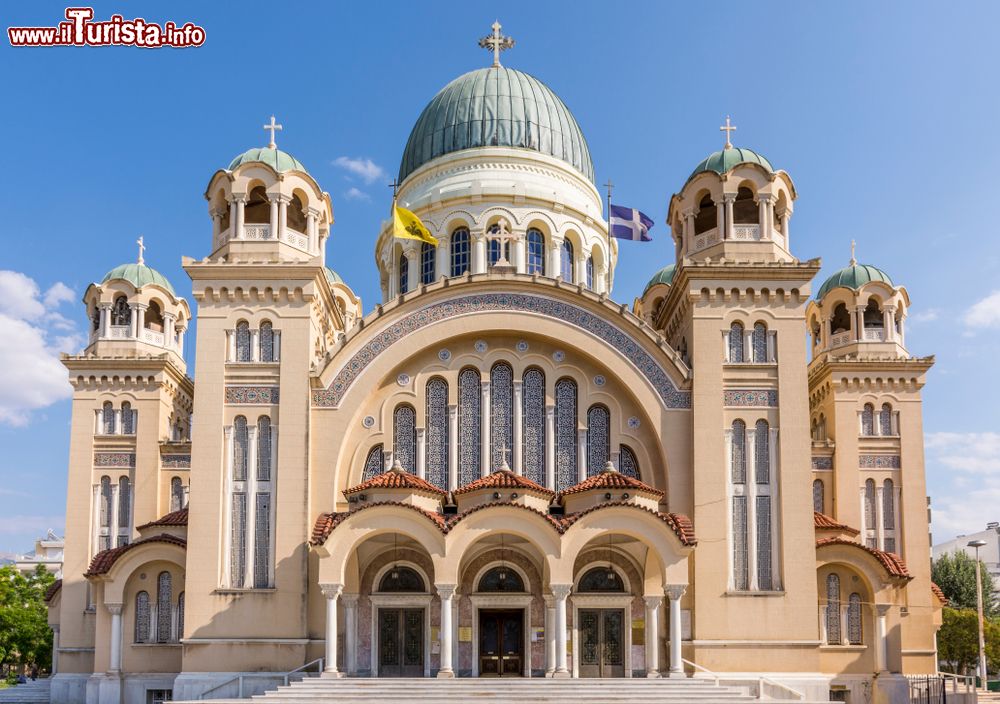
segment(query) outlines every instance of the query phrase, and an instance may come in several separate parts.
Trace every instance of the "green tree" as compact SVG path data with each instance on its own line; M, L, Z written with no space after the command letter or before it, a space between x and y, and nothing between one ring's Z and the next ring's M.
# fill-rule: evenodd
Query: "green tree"
M938 633L938 651L942 667L957 674L966 674L974 671L978 662L978 613L973 609L957 609L945 607L942 614L943 618L942 625ZM984 620L984 637L988 670L993 673L1000 669L1000 623L993 620Z
M976 561L962 550L950 554L946 554L934 561L932 568L932 579L941 589L949 601L951 607L977 609L975 566ZM982 580L984 611L986 616L994 616L998 614L993 578L986 570L984 564L980 561Z
M8 667L37 665L41 669L47 669L51 667L52 633L47 622L47 609L44 599L45 593L54 581L54 577L41 566L28 576L24 576L10 565L0 568L0 664Z

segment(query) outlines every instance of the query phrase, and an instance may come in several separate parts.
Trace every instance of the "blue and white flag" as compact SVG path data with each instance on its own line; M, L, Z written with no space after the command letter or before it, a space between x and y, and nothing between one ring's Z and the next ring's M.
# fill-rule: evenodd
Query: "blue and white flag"
M645 242L653 241L648 232L654 224L653 220L639 210L611 204L610 209L610 220L611 236L620 239Z

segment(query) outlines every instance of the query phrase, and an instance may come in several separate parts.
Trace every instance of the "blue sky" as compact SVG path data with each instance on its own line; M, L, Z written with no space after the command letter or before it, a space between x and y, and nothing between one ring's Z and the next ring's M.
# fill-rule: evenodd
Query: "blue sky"
M0 74L5 82L0 197L4 216L0 292L0 551L24 551L47 527L63 528L70 393L55 351L78 348L85 322L79 296L110 267L135 258L135 237L145 235L148 259L186 296L191 290L179 258L207 255L212 227L202 195L210 175L245 148L267 144L261 126L273 112L284 126L277 143L301 160L333 198L336 221L327 256L371 309L379 292L372 247L409 130L423 106L447 81L490 60L476 44L497 15L517 44L503 63L539 76L568 103L588 139L600 183L613 178L617 202L641 208L656 220L652 245L624 244L613 297L629 302L673 253L664 222L667 204L695 164L724 143L718 127L729 113L738 127L734 143L756 149L793 176L799 195L792 227L794 252L801 258L823 257L822 278L848 262L850 239L857 239L859 260L884 267L912 296L907 342L911 353L938 355L925 390L928 478L938 540L1000 518L1000 437L997 430L1000 378L994 352L1000 342L1000 246L992 210L1000 192L995 27L1000 20L998 3L811 3L509 2L369 3L99 3L94 15L201 24L207 32L206 45L196 49L76 48L14 49L0 40ZM2 26L53 25L63 18L64 3L5 3Z

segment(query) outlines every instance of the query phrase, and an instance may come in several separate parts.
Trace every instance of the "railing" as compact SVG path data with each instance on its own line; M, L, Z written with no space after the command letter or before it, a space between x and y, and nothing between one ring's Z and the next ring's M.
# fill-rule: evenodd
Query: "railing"
M109 337L112 339L127 339L131 337L131 325L111 325L109 332Z
M693 245L690 250L692 253L700 251L715 244L720 241L720 236L718 227L696 235L693 239Z
M245 223L243 227L243 240L254 241L279 239L294 247L308 253L309 247L309 236L305 234L286 226L283 236L279 237L273 232L269 223ZM230 228L219 235L219 245L235 240L239 241Z
M869 341L885 341L885 333L883 327L869 327L864 329L864 340Z
M914 704L945 704L961 701L967 704L975 704L977 696L974 684L974 678L954 675L947 673L939 673L932 675L906 675L909 691L909 703ZM959 680L964 680L964 692L959 691ZM947 686L950 678L951 687Z
M757 687L757 700L768 700L775 699L801 701L805 700L805 695L799 691L766 677L759 677L755 680L751 678L741 678L737 677L725 678L710 670L691 661L682 658L682 662L697 671L707 674L713 681L716 687L720 686L722 682L726 682L729 686L746 686L756 681Z
M720 685L720 679L718 675L710 670L691 661L682 658L682 663L691 666L695 670L709 675L712 679L716 687Z
M264 240L271 239L271 231L270 224L266 223L262 224L258 223L248 223L244 225L244 238L250 240Z
M759 224L734 224L731 240L740 241L761 241L761 229Z
M142 341L162 347L166 346L165 335L164 333L155 331L147 328L142 329Z
M244 698L251 695L245 694L245 681L252 679L274 679L281 678L284 686L288 686L294 676L301 673L303 677L295 678L300 679L311 675L307 671L310 667L317 666L317 676L323 672L324 658L318 658L300 667L280 675L261 673L251 673L241 674L227 680L201 693L197 699L205 700L209 695L233 684L237 684L237 698Z
M854 342L854 338L853 331L848 331L836 334L831 336L831 347L837 347L849 344Z

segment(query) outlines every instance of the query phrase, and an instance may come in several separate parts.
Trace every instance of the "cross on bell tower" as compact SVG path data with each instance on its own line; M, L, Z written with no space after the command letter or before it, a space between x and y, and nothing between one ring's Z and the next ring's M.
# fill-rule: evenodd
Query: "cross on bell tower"
M494 56L493 63L493 67L500 67L500 52L511 48L516 44L513 38L501 35L500 31L503 26L496 20L491 27L493 31L492 34L480 39L478 44L481 48L485 48L492 51Z
M139 252L137 261L139 265L144 265L144 252L145 248L144 241L144 237L140 235L140 237L136 241L137 246L138 244Z
M725 126L720 126L718 130L726 132L726 138L725 149L732 149L733 147L731 140L731 132L736 131L738 127L731 125L730 117L728 114L726 117L726 122Z
M276 123L274 114L270 118L270 123L263 126L264 131L270 131L270 141L268 147L270 149L276 149L275 132L283 130L283 126Z

